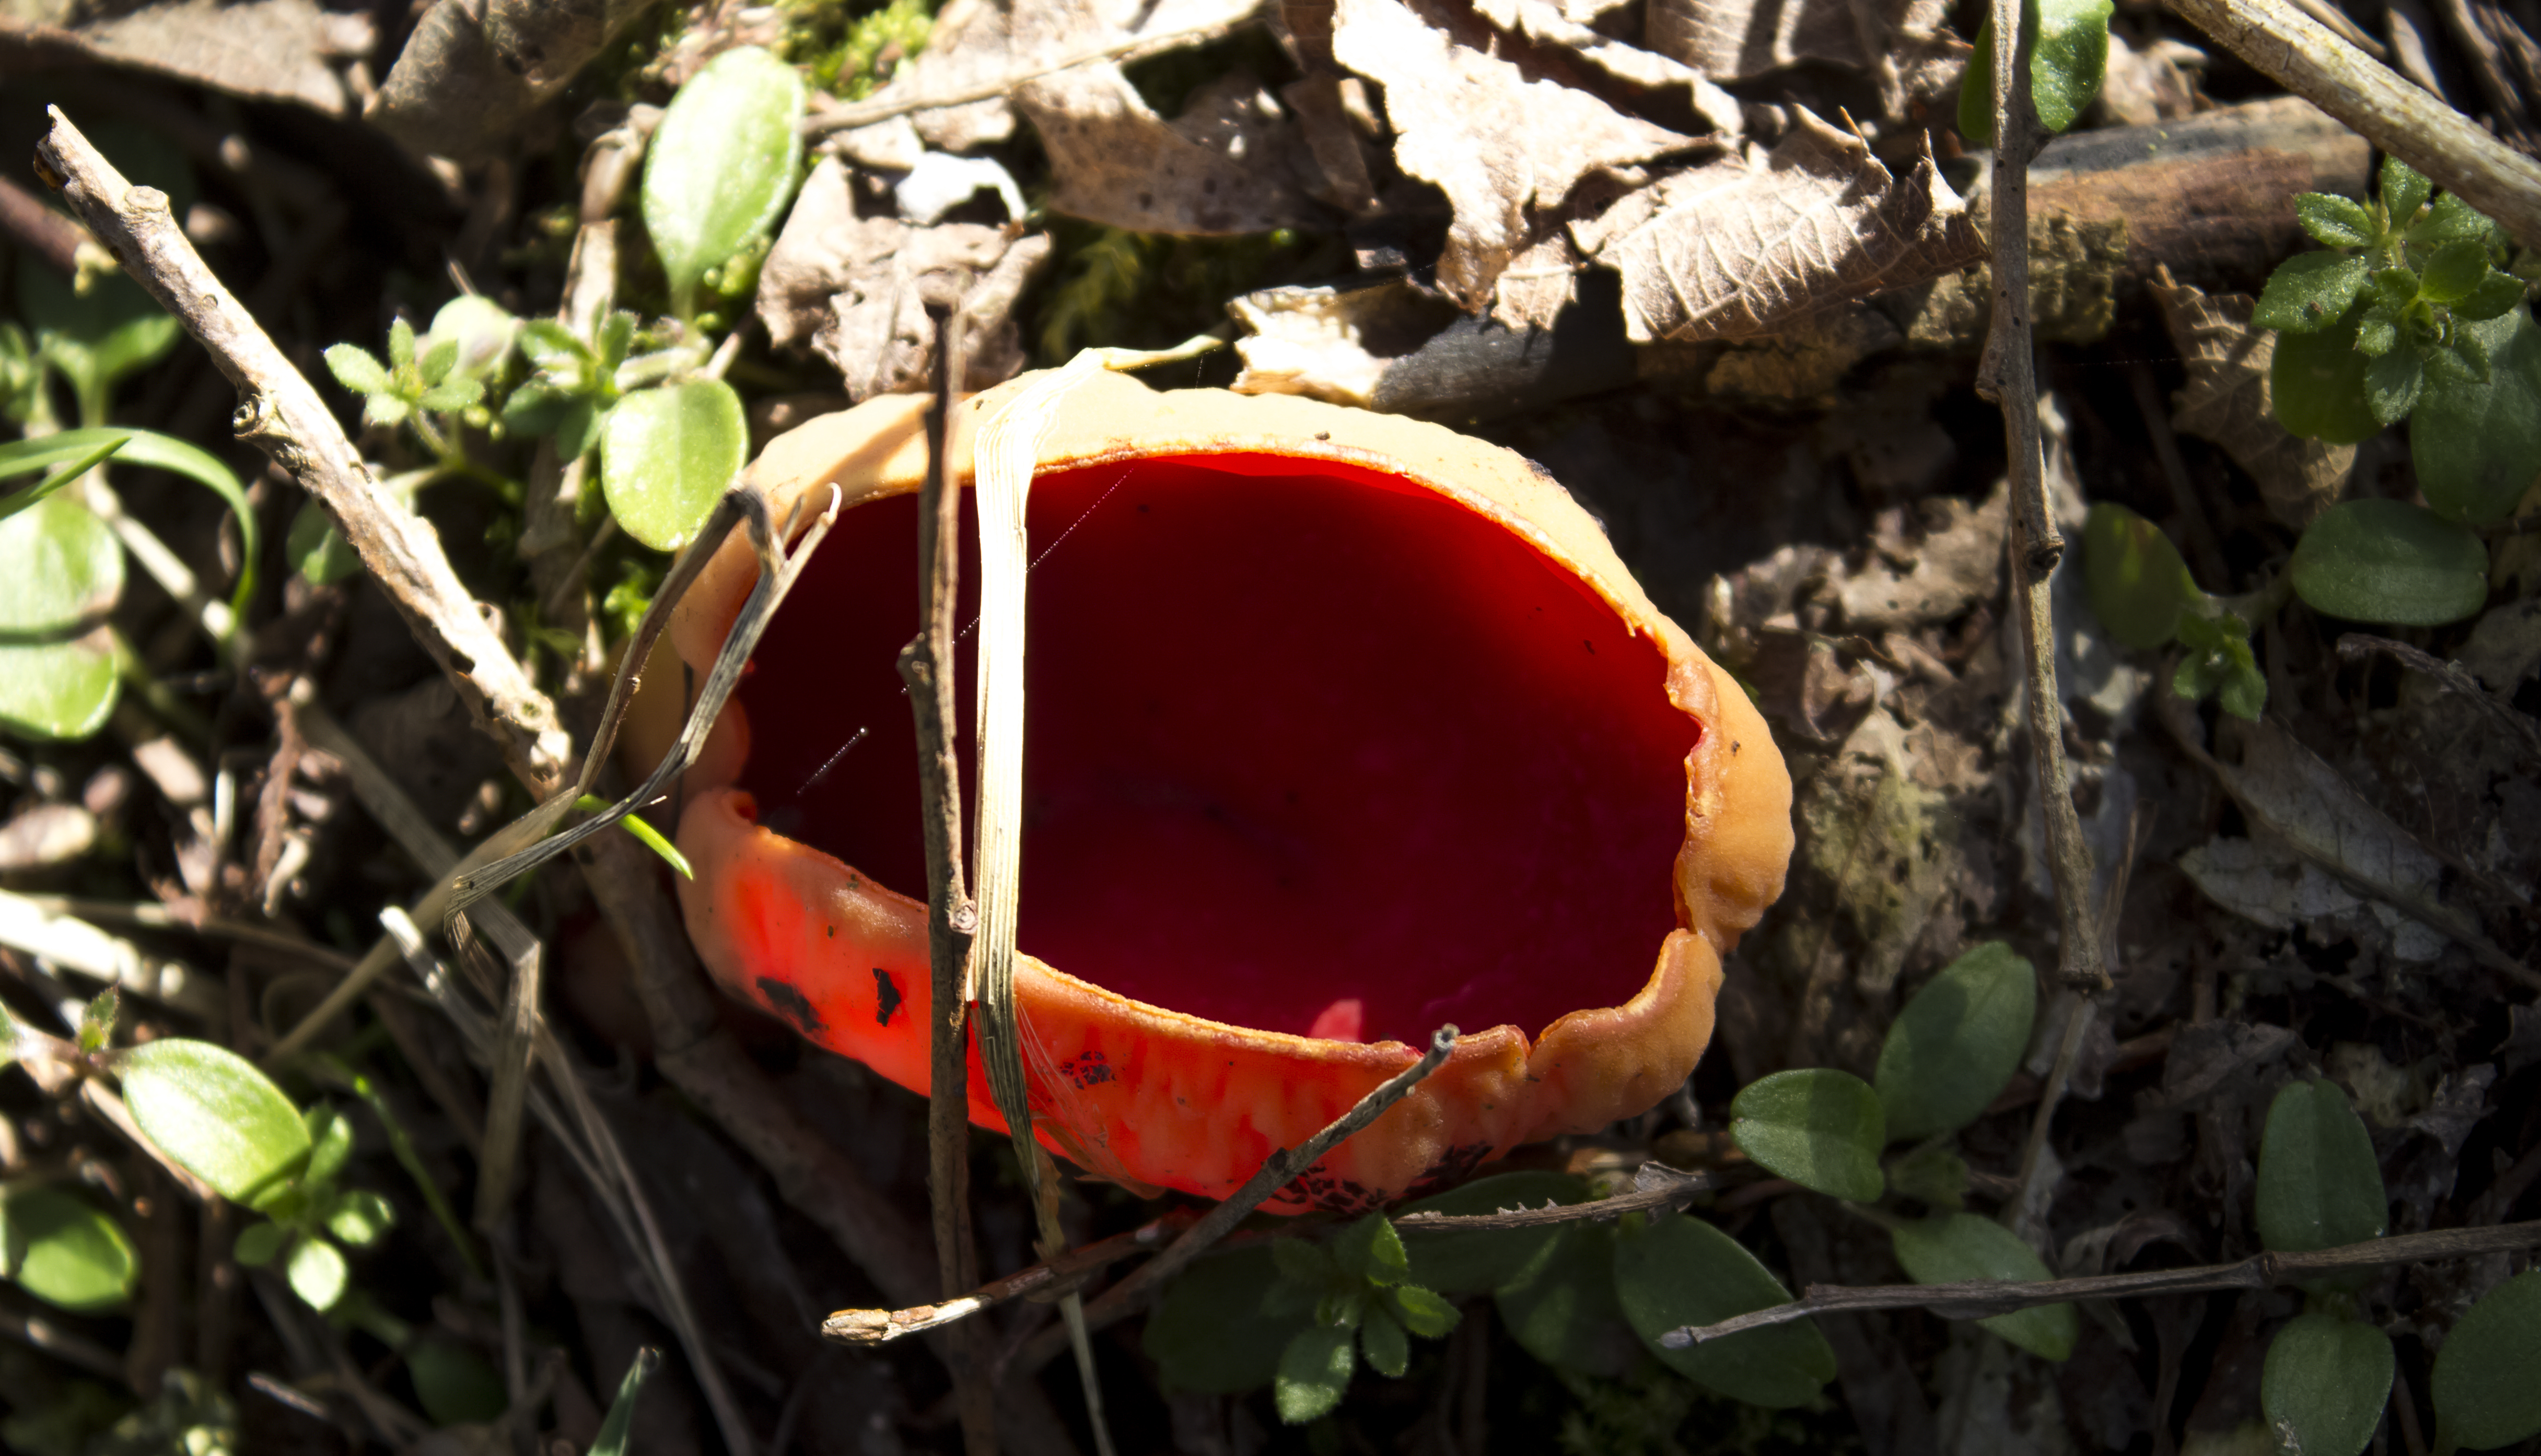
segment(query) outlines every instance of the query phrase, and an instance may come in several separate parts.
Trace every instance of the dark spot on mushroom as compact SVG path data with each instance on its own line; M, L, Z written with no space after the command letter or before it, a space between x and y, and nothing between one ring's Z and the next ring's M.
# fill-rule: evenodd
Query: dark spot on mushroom
M795 987L773 977L762 976L756 981L759 991L771 1010L786 1019L807 1037L815 1037L826 1029L823 1019L806 996Z
M1328 431L1320 431L1315 434L1314 439L1320 442L1328 442L1331 438L1331 433Z
M1590 655L1594 656L1596 651L1592 641L1583 639L1583 649Z
M876 980L877 1012L876 1019L878 1024L888 1025L894 1013L901 1007L905 999L897 983L884 968L877 967L872 970Z
M826 931L828 938L835 938L835 925L826 926Z
M1089 1051L1059 1064L1059 1072L1080 1089L1114 1080L1114 1074L1108 1063L1108 1053L1098 1049Z

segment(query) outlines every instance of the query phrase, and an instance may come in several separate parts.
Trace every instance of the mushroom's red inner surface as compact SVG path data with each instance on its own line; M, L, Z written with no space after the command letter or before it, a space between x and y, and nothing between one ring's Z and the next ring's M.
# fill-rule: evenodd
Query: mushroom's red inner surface
M1666 701L1664 654L1576 580L1496 521L1376 472L1265 455L1154 458L1042 476L1032 493L1022 948L1072 976L1153 1005L1236 1025L1352 1040L1420 1040L1444 1020L1472 1031L1510 1021L1532 1034L1575 1008L1623 1005L1645 984L1674 917L1671 866L1684 837L1685 760L1702 728ZM758 797L760 821L916 898L925 894L912 723L894 662L916 618L915 498L901 495L845 512L767 632L742 690L754 736L743 785ZM976 522L965 493L962 623L977 613ZM962 639L963 758L971 761L975 629Z

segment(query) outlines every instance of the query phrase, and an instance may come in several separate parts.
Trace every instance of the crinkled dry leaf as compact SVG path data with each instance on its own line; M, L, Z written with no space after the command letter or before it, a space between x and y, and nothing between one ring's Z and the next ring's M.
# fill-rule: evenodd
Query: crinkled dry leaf
M1608 36L1549 0L1478 0L1475 10L1499 29L1574 54L1608 76L1654 92L1685 86L1693 109L1704 122L1718 132L1735 133L1743 127L1739 101L1696 69L1670 57Z
M2112 35L2098 105L2111 121L2123 125L2147 125L2195 114L2207 53L2169 36L2139 37L2121 31Z
M1049 252L1048 240L1038 236L1010 243L1003 230L962 223L916 229L897 219L855 217L845 167L827 158L813 171L762 271L757 307L774 344L791 345L806 341L839 370L851 399L928 387L934 335L923 307L929 292L958 301L969 326L967 387L983 388L1017 373L1023 360L1008 315L1024 282Z
M1561 311L1577 299L1577 274L1586 263L1564 234L1558 231L1514 257L1495 282L1490 316L1511 328L1551 329Z
M1518 65L1467 47L1397 0L1340 0L1333 47L1341 64L1383 86L1387 115L1397 134L1395 158L1406 173L1441 187L1455 214L1436 274L1439 289L1471 312L1488 306L1496 278L1533 241L1532 219L1560 207L1582 178L1704 145L1699 141L1620 113L1598 98L1546 80L1531 80Z
M1041 136L1055 174L1051 205L1055 211L1131 231L1191 235L1245 234L1323 223L1327 215L1307 194L1303 178L1316 174L1302 135L1273 98L1240 72L1223 76L1195 92L1183 115L1168 124L1149 107L1116 63L1099 61L1024 84L1014 100Z
M2001 484L1982 506L1954 497L1937 497L1923 504L1926 513L1920 535L1911 542L1901 538L1879 540L1871 561L1836 589L1848 628L1866 633L1948 621L1996 593L2004 558L2003 536L2007 526L2007 486Z
M1861 139L1795 107L1795 126L1769 154L1750 145L1745 156L1689 170L1628 196L1593 221L1573 225L1573 236L1596 259L1623 274L1628 332L1634 342L1742 338L1774 332L1830 304L1934 278L1977 260L1985 244L1961 200L1940 177L1927 147L1902 182L1878 162Z
M292 102L334 116L349 110L349 95L333 63L370 54L376 43L373 18L366 12L329 11L311 0L243 0L228 5L201 0L160 4L62 7L61 24L52 24L45 5L12 6L0 18L0 37L17 44L70 47L105 65L154 72L238 97Z
M2165 276L2150 287L2161 307L2171 339L2187 364L2188 381L2176 399L2175 428L2220 446L2256 482L2273 515L2287 524L2299 529L2328 510L2343 494L2358 453L2355 445L2334 446L2289 434L2274 418L2270 378L2276 335L2249 324L2256 301L2246 295L2210 296L2192 286L2168 286Z
M1651 0L1645 25L1648 48L1678 60L1718 82L1741 80L1804 61L1818 61L1859 69L1874 69L1943 35L1947 7L1936 0Z

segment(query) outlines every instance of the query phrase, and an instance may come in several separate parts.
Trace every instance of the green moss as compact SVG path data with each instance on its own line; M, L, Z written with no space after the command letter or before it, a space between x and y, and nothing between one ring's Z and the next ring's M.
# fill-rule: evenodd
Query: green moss
M1163 348L1225 323L1227 299L1265 287L1340 270L1346 262L1335 240L1283 230L1229 238L1188 238L1136 233L1053 216L1048 223L1061 265L1029 308L1026 331L1039 366L1055 366L1086 347Z
M922 51L930 35L936 6L933 0L891 0L878 7L848 7L830 0L781 0L787 30L779 50L789 60L803 67L814 86L847 101L862 100L891 80L899 63Z

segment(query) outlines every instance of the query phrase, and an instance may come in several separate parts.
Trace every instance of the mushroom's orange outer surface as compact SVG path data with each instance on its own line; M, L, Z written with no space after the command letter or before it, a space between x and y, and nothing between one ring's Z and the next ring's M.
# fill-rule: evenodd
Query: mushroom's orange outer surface
M1100 374L1071 393L1041 451L1033 494L1021 957L1016 980L1037 1132L1053 1150L1119 1181L1222 1197L1407 1065L1440 1022L1468 1029L1448 1064L1269 1206L1357 1211L1455 1177L1519 1144L1642 1112L1680 1084L1709 1040L1723 954L1779 895L1792 843L1786 769L1745 693L1646 600L1588 515L1524 458L1442 428L1290 397L1151 389ZM751 468L777 505L837 485L846 509L762 642L685 795L678 841L697 871L679 891L691 938L723 986L911 1090L928 1086L930 1005L913 731L893 659L916 629L915 491L925 471L921 398L889 395L780 437ZM754 582L755 565L736 536L692 588L670 634L677 657L702 674ZM951 474L968 484L971 430L993 414L1003 389L957 409ZM653 703L629 727L630 753L659 755L672 713ZM1003 1127L975 1070L973 1120ZM963 622L976 598L976 565L965 562ZM679 682L657 662L647 697Z

